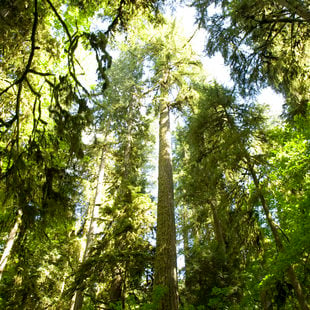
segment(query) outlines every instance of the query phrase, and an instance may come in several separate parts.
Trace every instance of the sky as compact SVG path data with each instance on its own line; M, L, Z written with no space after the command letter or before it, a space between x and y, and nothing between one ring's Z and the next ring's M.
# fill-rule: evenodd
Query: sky
M189 37L196 31L195 35L191 42L192 45L195 51L201 56L203 64L207 74L210 76L210 80L215 79L219 83L225 86L229 87L233 87L233 82L230 78L230 72L229 67L225 66L223 57L219 53L212 57L206 57L204 51L205 42L207 37L207 34L205 30L201 29L197 31L196 32L197 26L194 25L195 21L195 9L191 7L179 7L174 14L174 17L181 20L182 22L185 34ZM269 105L269 112L270 116L277 117L282 113L282 106L284 103L284 99L282 95L276 94L270 87L266 87L268 88L263 89L257 97L257 102L260 104L265 104Z
M204 51L207 35L206 31L202 29L198 30L195 24L195 9L188 7L181 7L176 10L173 16L182 21L185 35L191 37L195 32L195 35L191 41L192 46L198 55L200 55L205 71L209 77L210 81L215 80L220 84L229 87L233 87L233 82L230 77L230 71L229 67L225 66L223 58L219 53L212 57L206 57ZM280 95L276 94L270 87L263 89L257 97L257 102L260 104L265 104L269 105L269 113L272 118L278 117L282 112L282 106L284 102L284 98ZM184 255L178 255L177 260L178 271L185 266ZM183 244L178 244L178 250L182 248ZM176 123L173 114L172 116L172 123Z
M202 29L197 30L197 25L195 25L195 8L190 7L179 6L174 13L170 13L172 18L176 18L181 21L185 35L191 37L195 32L195 36L192 38L191 43L197 54L200 55L202 62L206 72L209 77L210 81L214 79L221 84L228 87L232 87L233 83L230 77L230 72L229 67L225 66L223 58L219 53L212 57L206 57L204 51L205 42L207 37L206 31ZM263 89L257 97L257 102L261 104L265 104L269 105L269 113L271 117L278 117L282 112L282 106L284 102L283 96L276 94L269 86L268 88ZM82 57L84 60L82 66L84 68L85 74L79 77L83 84L88 86L96 83L96 72L97 64L94 56L92 57L81 50ZM103 24L99 22L94 24L93 28L96 29L100 28Z

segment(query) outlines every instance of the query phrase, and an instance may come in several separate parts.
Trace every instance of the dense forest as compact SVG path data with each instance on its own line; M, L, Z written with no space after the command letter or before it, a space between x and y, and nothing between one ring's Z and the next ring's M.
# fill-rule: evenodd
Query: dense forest
M310 294L310 0L193 0L189 1L139 0L1 0L0 8L0 309L151 309L155 310L234 309L309 309ZM195 28L204 30L204 58L221 54L230 71L233 87L227 87L211 79L200 56L191 44L196 32L187 37L176 12L179 6L195 8ZM274 102L258 103L257 96L267 86L284 97L283 114L274 118L267 109Z

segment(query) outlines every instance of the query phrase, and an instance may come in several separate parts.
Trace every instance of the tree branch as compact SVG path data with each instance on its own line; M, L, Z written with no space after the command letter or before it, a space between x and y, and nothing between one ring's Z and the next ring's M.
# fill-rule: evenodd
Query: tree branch
M37 49L35 45L37 25L38 25L38 0L34 0L34 17L31 36L31 49L27 63L27 64L24 71L20 77L0 93L0 97L2 95L15 85L19 85L16 100L16 106L15 115L10 121L6 122L1 121L2 124L7 127L12 125L16 120L17 122L17 137L16 139L17 143L17 147L18 149L19 129L19 116L20 104L20 100L22 89L22 83L25 79L27 74L28 74L34 57L35 49Z
M8 91L13 86L23 82L23 81L30 69L34 55L35 49L36 49L35 44L35 37L38 21L38 13L37 0L34 0L34 7L35 7L33 24L31 36L31 49L27 64L25 69L22 75L15 81L0 93L0 96L4 93Z
M16 83L17 84L22 82L26 76L30 69L33 59L35 51L37 48L35 45L35 39L36 31L38 23L38 0L34 0L35 11L34 12L34 18L31 36L31 50L26 67L21 77L20 78Z
M72 41L72 38L70 33L66 24L62 18L59 14L54 6L51 2L50 0L46 0L55 14L65 30L66 33L70 42Z
M126 1L125 0L121 0L118 8L116 17L114 19L107 29L104 34L107 36L114 30L122 16L122 12L123 6L124 6Z
M292 14L296 14L298 15L305 20L305 21L310 22L310 13L309 8L305 7L302 2L304 2L305 1L287 0L277 0L280 5L284 7Z
M28 72L34 74L42 76L54 76L54 74L52 73L47 73L49 72L43 73L45 72L39 72L33 69L29 69Z
M264 24L281 23L306 23L306 21L302 19L292 18L287 18L269 19L265 19L265 18L261 20L255 20L260 24Z

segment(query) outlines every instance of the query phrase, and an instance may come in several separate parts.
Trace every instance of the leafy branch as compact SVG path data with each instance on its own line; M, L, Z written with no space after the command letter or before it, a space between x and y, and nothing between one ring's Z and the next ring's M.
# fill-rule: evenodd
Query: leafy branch
M15 85L19 85L18 87L18 91L16 101L16 106L15 113L14 117L10 120L6 122L1 119L0 118L1 126L1 127L4 126L8 128L11 127L14 122L17 121L17 139L16 141L18 149L19 121L20 101L22 90L22 84L30 70L32 62L34 57L35 51L35 50L39 48L35 46L36 40L36 33L38 22L38 1L34 0L34 16L31 37L31 48L27 63L24 71L20 77L10 85L2 91L0 93L0 97Z

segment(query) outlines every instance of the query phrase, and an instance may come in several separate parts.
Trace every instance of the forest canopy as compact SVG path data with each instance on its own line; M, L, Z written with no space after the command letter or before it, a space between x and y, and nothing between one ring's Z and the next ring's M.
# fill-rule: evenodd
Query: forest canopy
M0 309L152 309L156 310L227 309L309 309L310 263L310 5L309 0L248 1L244 0L203 1L125 0L107 1L87 0L3 0L0 6ZM227 87L210 78L201 60L219 53L230 70L233 87ZM267 108L274 102L258 103L257 96L267 85L283 97L285 102L281 116L271 116ZM196 18L192 36L187 36L177 14L179 6L195 8ZM204 55L199 55L191 45L199 27L205 31ZM96 77L89 75L89 71L96 72Z

